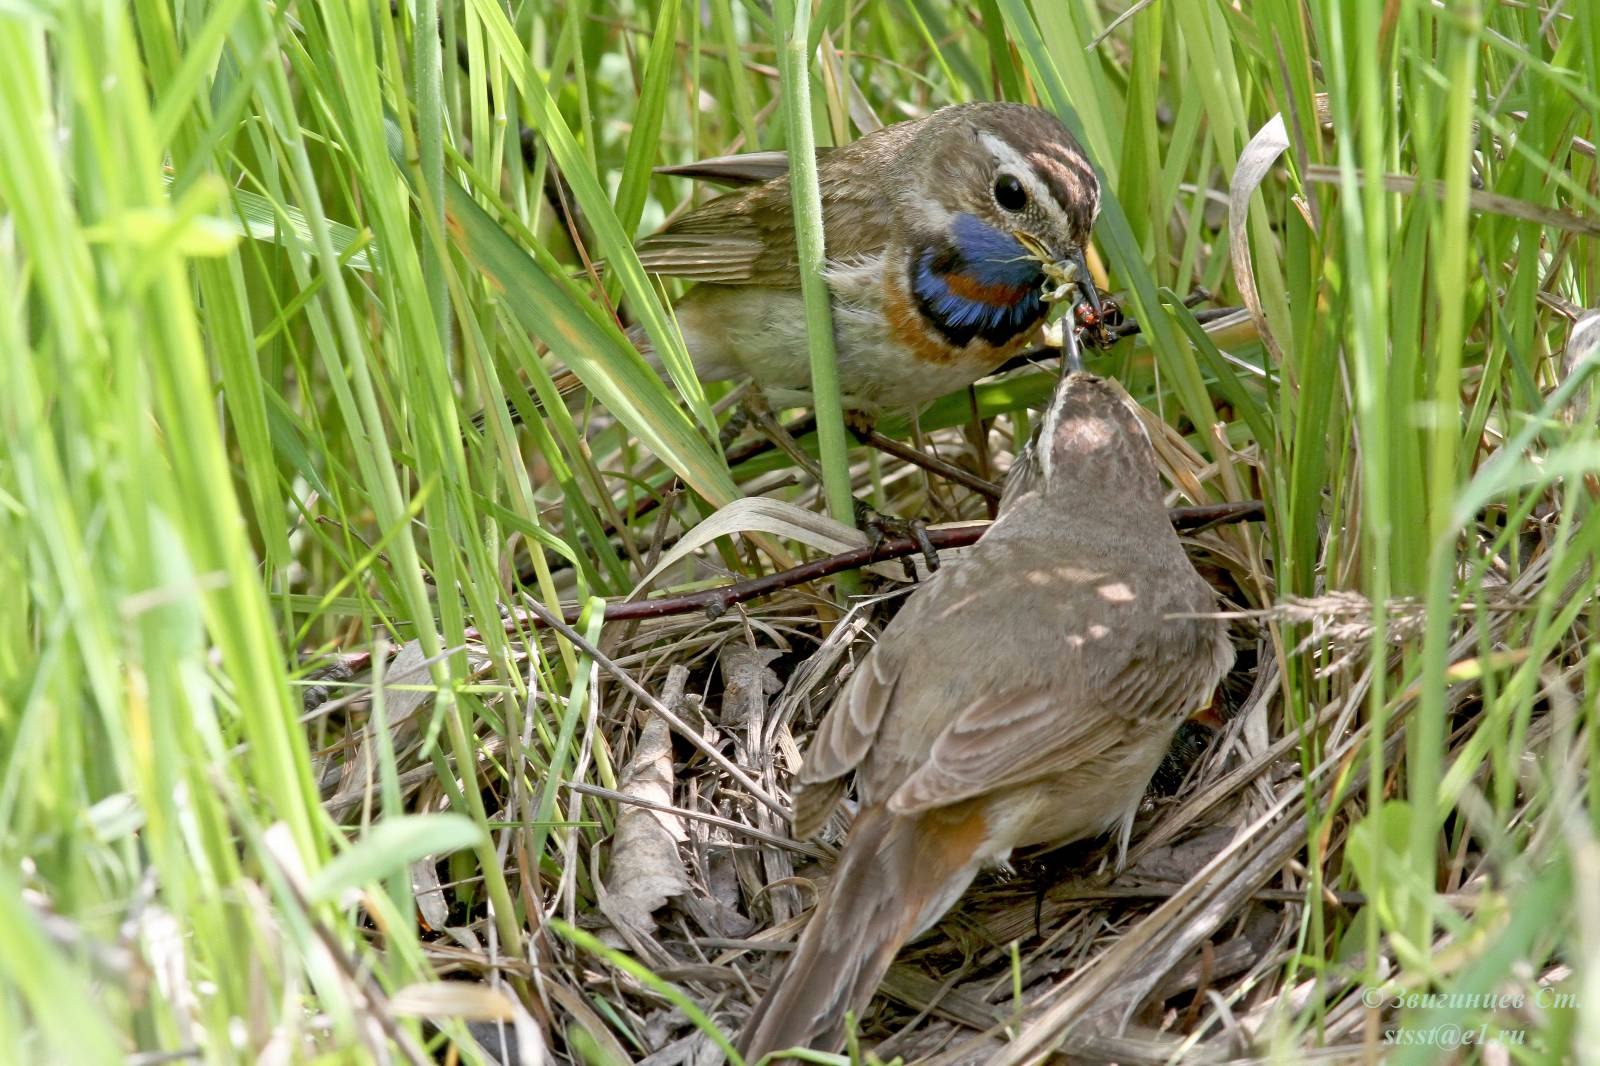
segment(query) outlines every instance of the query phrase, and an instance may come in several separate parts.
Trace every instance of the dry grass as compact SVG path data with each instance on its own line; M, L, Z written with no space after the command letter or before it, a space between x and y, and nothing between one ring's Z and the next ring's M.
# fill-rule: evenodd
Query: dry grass
M937 928L903 951L859 1031L876 1055L939 1063L1021 1061L1056 1046L1075 1059L1137 1063L1246 1061L1272 1054L1321 1061L1366 1060L1378 1039L1364 964L1339 960L1341 935L1375 897L1348 884L1352 830L1366 815L1367 700L1373 677L1371 604L1353 592L1277 600L1260 530L1228 526L1185 539L1191 556L1229 605L1239 658L1211 713L1185 724L1149 791L1123 869L1106 839L1015 859L1014 868L984 875ZM881 582L842 618L822 589L796 588L713 619L692 615L607 628L599 646L613 665L594 674L596 693L559 806L568 826L584 826L532 882L515 846L505 868L520 897L546 899L545 912L630 953L730 1034L783 963L846 835L848 818L836 816L820 842L791 841L784 820L696 749L715 747L782 805L811 730L911 586ZM535 923L536 997L560 1030L600 1024L624 1055L659 1064L709 1062L718 1045L662 990L571 946ZM1484 714L1477 683L1484 650L1500 667L1520 659L1506 632L1540 598L1555 540L1551 524L1530 518L1494 600L1460 616L1452 634L1449 767ZM1575 803L1586 770L1573 744L1587 630L1577 625L1543 679L1544 695L1526 738L1528 758L1561 786L1554 800ZM428 951L441 971L476 980L507 972L482 914L438 904ZM1486 902L1481 890L1510 878L1507 859L1464 831L1460 848L1443 856L1444 903L1469 913ZM984 515L983 499L889 460L880 472L896 506L969 519ZM1198 498L1218 473L1168 430L1156 437L1163 468L1174 505ZM354 734L364 720L359 700L343 709L354 743L326 754L322 781L336 815L351 811L350 770L373 739ZM408 809L427 810L446 802L431 769L416 759L420 730L398 724L395 740ZM1328 684L1329 699L1299 724L1285 707L1280 663L1285 653L1302 659ZM1386 638L1395 649L1418 639L1425 619L1418 602L1389 603ZM700 737L692 745L617 683L623 673L675 711ZM1415 690L1394 701L1383 744L1391 756L1401 748ZM526 796L489 792L490 818L526 825ZM1325 972L1293 979L1308 936L1327 935ZM944 457L975 461L965 435L945 430L927 441ZM1529 994L1568 975L1560 964L1510 979ZM1386 952L1378 968L1399 990L1413 986L1405 966ZM676 582L728 576L713 558L703 558ZM486 762L505 759L504 743L486 733L478 752ZM583 784L598 764L616 768L612 787ZM1010 463L1009 437L989 434L997 466ZM427 713L390 695L391 716ZM1430 953L1448 959L1454 937L1442 933ZM1308 848L1306 808L1317 811L1315 849ZM1536 869L1540 853L1531 847L1514 865ZM583 999L605 1005L600 1015L573 1009ZM1585 574L1569 595L1594 595Z
M866 577L867 602L841 610L835 583L798 587L727 612L622 624L598 619L664 557L660 595L755 578L843 542L812 479L782 454L731 463L715 444L737 392L649 372L625 340L623 320L665 337L674 286L640 270L632 244L705 190L652 167L787 143L806 106L767 3L745 0L92 5L0 4L0 1050L18 1061L489 1061L503 1020L529 1062L710 1061L773 973L829 868L834 844L788 841L785 790L814 723L906 590L892 564ZM1193 722L1155 784L1125 869L1096 841L983 878L937 929L907 949L861 1028L863 1045L915 1059L1034 1062L1059 1045L1080 1061L1569 1061L1600 1047L1599 655L1595 654L1600 429L1591 378L1600 344L1599 25L1587 0L1114 4L1096 0L824 0L811 11L810 118L823 143L965 99L1035 101L1072 125L1105 178L1093 269L1141 329L1090 360L1142 402L1175 503L1262 499L1266 521L1194 535L1195 561L1228 601L1240 656L1217 715ZM965 394L877 428L992 478L1007 467L1049 389L1050 371L1013 374ZM855 447L847 480L883 511L947 522L986 517L981 497ZM526 621L563 603L586 612L562 635ZM562 406L551 375L575 370L594 402ZM1181 305L1197 289L1242 312L1213 321ZM1450 1028L1494 1039L1443 1049Z

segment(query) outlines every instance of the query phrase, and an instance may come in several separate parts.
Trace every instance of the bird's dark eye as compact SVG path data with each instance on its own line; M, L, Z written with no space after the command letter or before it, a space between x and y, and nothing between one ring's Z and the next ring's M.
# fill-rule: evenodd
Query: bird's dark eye
M1027 206L1028 198L1018 178L1010 174L1002 174L996 179L993 191L996 202L1004 209L1011 212L1019 212Z

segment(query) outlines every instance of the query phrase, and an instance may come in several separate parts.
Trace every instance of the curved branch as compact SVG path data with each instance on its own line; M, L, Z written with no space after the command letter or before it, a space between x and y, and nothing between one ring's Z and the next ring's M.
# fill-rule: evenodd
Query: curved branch
M921 553L917 540L893 536L875 544L831 555L779 572L694 593L607 604L605 622L635 621L703 611L715 617L737 604L849 570ZM1220 525L1262 520L1265 514L1262 500L1247 501L1169 509L1169 518L1179 532L1194 532ZM979 540L989 525L973 524L956 527L929 529L927 535L935 549L951 549L969 546ZM516 610L505 622L507 628L544 625L539 615ZM581 608L577 605L562 605L562 619L567 625L576 624Z

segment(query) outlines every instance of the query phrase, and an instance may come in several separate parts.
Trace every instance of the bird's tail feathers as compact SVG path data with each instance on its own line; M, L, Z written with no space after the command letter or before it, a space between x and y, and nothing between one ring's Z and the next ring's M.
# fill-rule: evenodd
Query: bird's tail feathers
M858 1022L902 944L934 923L970 883L977 867L971 856L940 847L930 854L914 819L893 818L880 809L864 810L852 829L848 847L828 891L818 905L782 975L775 980L746 1023L739 1042L741 1051L752 1064L764 1055L799 1045L834 1052L844 1045L846 1012L852 1010Z

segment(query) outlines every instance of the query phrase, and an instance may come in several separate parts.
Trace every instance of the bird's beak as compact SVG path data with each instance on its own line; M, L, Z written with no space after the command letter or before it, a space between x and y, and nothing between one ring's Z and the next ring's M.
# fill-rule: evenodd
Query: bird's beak
M1067 255L1055 260L1048 270L1049 277L1057 283L1045 296L1052 299L1065 299L1071 289L1076 288L1078 298L1071 300L1063 330L1063 368L1065 374L1083 370L1081 355L1077 344L1076 311L1078 303L1086 303L1093 312L1097 322L1101 314L1101 303L1082 249L1074 248Z
M1072 287L1076 287L1082 299L1098 315L1102 309L1082 248L1073 248L1064 255L1053 255L1036 239L1019 231L1016 236L1023 245L1044 264L1048 285L1044 293L1045 298L1053 302L1065 298Z
M1087 303L1098 319L1101 313L1101 305L1092 275L1087 265L1083 249L1074 249L1066 258L1065 262L1071 264L1072 280L1076 285L1084 302Z
M1054 254L1038 239L1022 231L1014 231L1014 237L1044 265L1046 280L1043 295L1047 301L1054 302L1065 299L1076 289L1077 295L1068 308L1068 316L1075 319L1075 308L1080 303L1086 303L1098 319L1102 312L1102 306L1081 246L1073 248L1064 255ZM1069 373L1082 369L1081 358L1077 347L1075 321L1067 322L1064 331L1064 370Z

